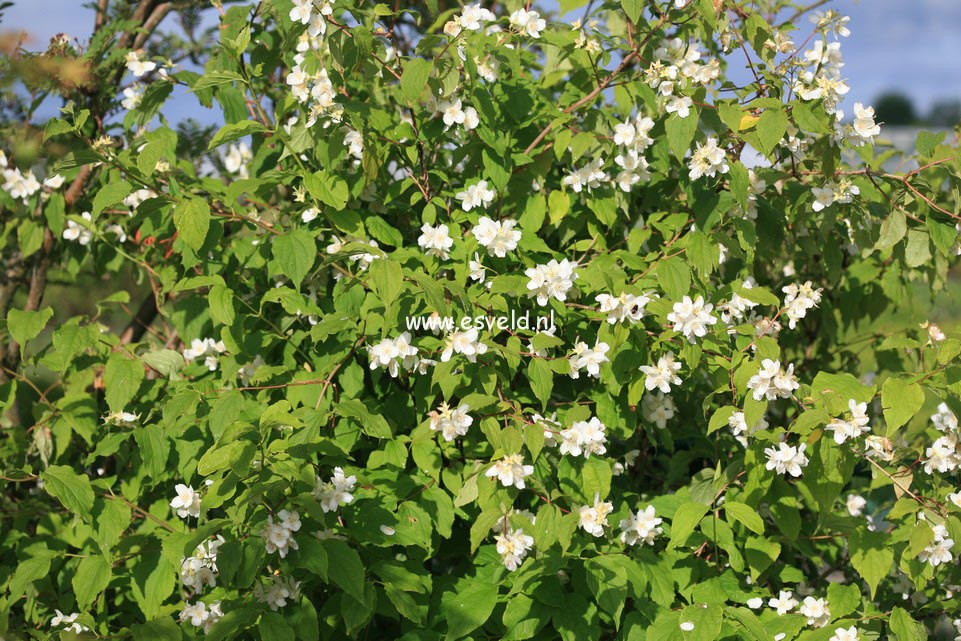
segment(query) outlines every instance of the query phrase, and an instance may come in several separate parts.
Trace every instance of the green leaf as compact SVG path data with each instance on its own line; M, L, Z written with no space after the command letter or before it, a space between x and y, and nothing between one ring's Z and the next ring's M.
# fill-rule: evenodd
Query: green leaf
M690 293L691 281L691 273L690 268L686 262L678 257L673 257L659 261L657 268L657 279L660 287L671 300L678 300Z
M108 207L120 202L131 193L132 189L131 185L123 180L109 183L98 190L94 196L91 208L92 215L96 217Z
M393 304L403 289L403 270L400 265L392 261L386 259L373 261L369 268L370 275L368 282L371 288L380 299L386 310L390 310Z
M751 571L751 577L755 580L768 568L776 561L780 554L781 548L780 544L774 541L758 537L753 537L748 539L745 545L745 556Z
M145 353L141 358L143 362L157 372L166 377L170 378L182 370L185 365L185 361L181 353L174 350L164 349Z
M869 586L871 596L873 600L878 584L890 571L894 558L894 553L889 544L889 537L883 533L866 531L862 528L857 528L848 539L850 556L853 567Z
M93 555L81 559L76 572L72 580L72 584L77 600L77 605L81 611L86 610L97 598L110 582L112 575L111 565L101 556Z
M757 124L757 138L760 145L759 151L766 156L770 156L775 146L782 140L790 120L782 107L777 109L766 109L761 115Z
M905 257L907 265L914 268L922 266L930 263L932 257L930 249L929 236L927 232L917 229L910 229L907 234L907 242L905 250Z
M53 308L47 307L39 311L24 311L16 309L11 309L8 314L7 321L7 327L13 339L23 347L26 343L39 335L54 314Z
M174 619L168 616L163 616L143 624L135 624L131 626L133 641L182 641L183 638L181 629Z
M755 533L760 534L764 534L764 522L758 514L756 510L743 503L732 501L725 501L723 506L729 521L733 518Z
M358 553L345 542L334 539L327 539L322 542L326 550L328 561L327 575L332 582L343 589L359 603L365 603L365 573L364 566Z
M891 613L889 624L890 630L893 634L893 641L925 641L929 638L924 626L918 622L914 620L906 610L900 607L894 607Z
M178 201L174 208L173 215L174 224L181 238L187 246L197 252L203 245L209 229L211 213L208 203L203 199L192 197L187 197Z
M41 474L41 478L44 482L44 490L49 494L57 498L70 511L86 519L90 518L95 496L88 477L74 472L70 467L62 465L53 465Z
M340 177L330 174L322 169L306 176L304 180L305 187L311 196L330 206L335 210L342 210L346 205L349 194L348 184Z
M400 82L401 90L409 102L415 102L427 86L427 82L433 70L433 64L427 60L422 58L412 58L406 62Z
M696 108L692 107L689 114L686 118L682 118L675 113L668 118L665 123L665 129L669 145L676 158L682 162L690 149L693 140L697 130L698 120L698 114Z
M924 402L924 390L920 384L896 378L890 378L882 385L881 399L884 417L887 425L887 434L890 438L898 428L904 425L919 412Z
M610 492L611 487L612 471L610 463L602 458L593 457L585 461L581 472L582 476L582 486L586 497L592 499L595 494L598 494L602 499L607 497Z
M269 131L260 122L252 120L245 120L236 123L228 124L221 128L213 137L207 147L208 151L220 146L249 135Z
M632 22L636 24L638 21L643 11L644 5L643 0L622 0L621 3L622 8L627 18Z
M493 611L497 600L497 585L484 581L474 580L467 583L466 587L455 594L447 593L442 597L440 613L443 619L447 622L448 628L446 640L451 641L462 638L485 623Z
M692 501L682 504L675 513L671 526L671 539L667 549L672 549L682 545L686 542L709 509L708 505Z
M144 371L142 363L138 360L129 358L118 352L114 352L109 356L104 372L104 383L106 390L106 401L112 412L123 411L136 394L144 377Z
M274 612L265 612L261 617L258 626L261 641L295 641L295 633L293 629L281 614Z
M553 389L553 371L548 361L540 358L531 358L528 362L527 372L531 387L536 397L542 404L542 408L546 408Z
M141 457L144 462L147 472L154 478L158 478L166 468L170 444L162 429L156 425L149 425L134 430L134 437L139 447Z
M298 290L301 284L313 265L317 254L315 239L308 231L296 227L285 234L274 239L272 245L272 255L277 262L284 275L291 279Z
M890 212L881 224L879 236L878 240L875 245L875 248L882 250L890 248L896 245L905 235L907 231L906 218L903 212L899 209L892 208Z

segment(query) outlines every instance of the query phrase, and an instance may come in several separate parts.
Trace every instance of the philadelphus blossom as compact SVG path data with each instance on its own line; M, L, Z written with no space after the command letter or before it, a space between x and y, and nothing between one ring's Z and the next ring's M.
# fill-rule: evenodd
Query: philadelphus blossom
M292 534L301 528L299 513L295 511L280 510L277 515L279 520L275 522L273 516L268 516L266 524L261 532L261 536L265 541L266 552L270 554L277 552L281 558L285 558L289 551L300 549Z
M462 404L456 408L452 408L445 402L429 414L431 431L440 431L445 440L449 442L454 440L458 436L465 436L474 419L468 415L469 408L468 404Z
M296 581L291 577L271 576L269 583L265 586L259 583L254 587L254 595L260 602L269 606L272 611L276 611L287 605L288 600L292 601L296 600L299 594L300 581Z
M826 429L834 432L834 439L837 444L842 444L848 439L852 439L870 431L868 424L870 420L866 413L867 407L867 403L858 403L851 398L848 403L849 408L852 415L852 419L834 419L828 424Z
M848 628L837 628L834 635L828 641L859 641L859 632L856 626L852 626Z
M599 494L595 493L594 502L592 506L584 505L579 508L579 527L595 537L600 537L604 535L604 527L608 526L607 517L613 510L613 506L611 502L600 501Z
M578 277L575 271L577 264L566 259L559 261L553 259L546 264L533 267L525 270L525 275L530 279L527 285L529 296L536 297L538 304L542 306L547 305L550 298L554 298L560 301L566 301L568 291L573 287L573 283Z
M220 601L213 602L208 609L206 604L202 601L198 601L194 604L186 603L179 616L180 622L185 622L189 621L194 627L202 628L205 634L210 632L214 625L221 620L223 614Z
M766 470L773 470L778 474L788 474L794 477L801 477L803 468L810 462L804 453L807 445L802 443L798 446L791 446L784 442L780 442L777 447L770 447L765 449L765 454L767 457Z
M143 98L144 92L143 86L136 82L134 85L124 88L123 93L122 91L124 97L121 102L121 105L124 109L131 110L135 109L140 106Z
M157 68L156 63L151 61L145 61L141 59L142 51L130 51L125 55L126 68L136 77L141 77Z
M854 196L859 195L859 188L847 179L841 179L836 183L830 182L826 183L824 187L818 188L819 187L812 188L812 193L815 198L812 208L813 211L818 212L836 203L841 204L847 204L852 202Z
M372 371L379 367L386 369L392 378L397 378L401 366L408 371L414 369L418 363L418 349L411 344L411 336L409 332L405 332L395 339L386 338L375 344L367 346L370 362L369 366Z
M215 341L211 338L193 339L189 348L184 348L183 355L185 361L191 362L202 357L205 365L209 371L216 371L218 364L218 356L226 352L226 348L223 341Z
M622 531L620 538L621 542L631 546L639 543L643 545L653 545L655 537L662 533L662 528L658 526L662 523L662 519L657 517L654 506L650 506L635 513L628 511L628 518L621 520L619 526Z
M348 129L344 138L344 145L348 147L348 152L358 161L363 160L363 151L364 147L363 142L363 138L360 132L352 129Z
M421 228L421 234L418 239L418 245L425 250L428 255L432 255L445 260L449 258L449 251L453 244L453 240L450 236L447 224L440 224L433 228L429 223L424 223Z
M492 189L488 189L488 182L485 180L481 180L476 183L468 187L464 191L458 192L454 197L461 202L461 208L465 211L469 211L475 208L487 208L493 201L496 196L496 192Z
M735 411L728 420L728 424L736 440L744 447L748 447L748 442L747 438L755 433L768 427L768 423L762 416L752 427L748 427L744 413L740 411Z
M586 188L589 193L593 189L600 187L603 183L609 181L609 176L603 169L604 159L599 157L580 168L574 170L568 175L563 178L561 182L563 186L569 186L575 193L579 193Z
M809 310L816 307L820 303L822 288L814 289L811 285L811 281L806 281L803 285L791 284L783 287L782 290L785 294L784 306L783 310L789 319L788 327L794 329L798 320L804 318Z
M853 517L857 517L862 516L864 507L866 506L867 501L860 495L849 494L846 499L846 508L849 514Z
M644 419L648 421L656 424L658 428L663 429L667 426L667 421L674 417L677 409L671 397L663 393L659 392L656 394L645 394L642 403L642 411Z
M928 563L933 567L949 563L954 559L951 552L955 542L950 538L947 530L944 525L934 525L932 528L934 535L932 542L918 555L919 559Z
M681 364L675 361L672 353L659 358L655 366L644 365L639 368L645 375L645 389L650 390L658 389L667 395L671 390L671 385L680 385L682 381L676 374L681 368Z
M799 605L792 592L781 590L777 598L771 598L768 602L769 607L775 609L778 615L781 616L785 615Z
M537 11L530 11L522 8L513 12L510 16L510 24L521 33L525 34L532 38L540 38L540 32L546 28L546 21L542 19Z
M445 342L445 347L441 357L441 362L448 362L454 353L465 355L469 362L476 362L477 356L486 353L489 347L479 339L479 331L476 327L465 331L456 330L447 335Z
M199 492L195 490L189 485L177 484L175 487L176 495L169 505L175 509L179 517L185 519L189 517L197 518L200 514L201 498Z
M50 626L54 628L62 628L63 631L76 633L80 633L90 631L88 627L83 625L75 620L79 617L79 613L74 613L66 615L58 609L55 609L55 616L51 619Z
M799 613L807 618L807 625L814 627L824 627L830 620L830 612L827 604L823 598L816 599L808 595L803 601L799 609Z
M506 533L499 534L495 539L497 552L501 555L502 561L506 568L510 571L514 571L520 566L530 550L534 545L534 541L533 537L524 534L523 529L507 530Z
M466 130L474 130L479 124L479 119L476 110L470 106L464 107L461 98L451 100L446 100L439 103L437 108L447 129L455 125L460 125Z
M757 306L757 303L739 295L735 292L728 301L718 305L718 311L723 322L729 326L733 325L744 320L748 311ZM753 278L746 278L742 285L742 289L753 289L755 283Z
M931 421L937 430L943 432L954 432L958 431L959 423L958 419L955 414L951 411L947 404L942 402L938 405L936 413L931 416Z
M689 176L692 181L705 176L714 178L718 173L726 174L729 170L725 151L719 147L715 138L709 136L704 143L698 143L695 150L692 154L689 164Z
M615 176L615 182L620 189L625 192L630 192L631 188L643 180L645 181L650 179L649 165L647 160L635 150L631 150L615 156L615 162L622 170Z
M697 338L705 337L707 328L717 323L718 319L709 313L714 309L712 304L706 304L702 296L698 296L693 302L689 296L684 296L682 300L673 304L672 312L667 315L667 320L674 324L673 330L682 333L692 345Z
M320 502L322 510L326 513L335 511L342 505L347 505L353 501L353 493L357 480L355 475L346 476L342 467L335 467L333 476L328 481L324 481L320 476L316 476L314 488L311 495Z
M62 233L62 237L66 240L78 242L80 245L85 246L92 240L93 234L89 229L74 221L68 219L66 222L66 228ZM81 218L88 222L92 222L92 217L90 212L82 212Z
M763 359L759 373L749 379L747 387L752 390L754 400L775 400L779 398L788 398L792 396L794 390L798 389L799 385L793 373L794 365L790 364L786 371L782 368L779 360Z
M225 541L223 537L218 535L215 540L210 540L197 546L193 556L184 558L181 563L180 575L183 585L198 594L206 587L216 587L216 582L219 572L216 562L218 549Z
M561 442L559 448L560 454L570 454L577 457L583 454L585 458L590 458L591 454L602 455L606 453L606 443L605 426L597 417L593 417L588 421L575 422L571 427L560 432Z
M20 199L25 202L35 193L41 189L41 184L30 169L23 173L17 168L10 169L8 168L3 171L4 182L1 188L5 191L14 199Z
M326 247L326 253L331 254L336 254L342 251L346 242L350 242L365 243L375 249L379 247L378 243L373 240L365 241L361 239L353 237L349 237L345 240L341 240L337 235L331 235L330 239L331 243ZM362 251L353 253L349 257L350 260L355 262L360 270L366 270L374 260L379 259L380 255ZM335 273L335 278L339 279L343 275L339 273Z
M599 377L601 363L602 364L609 361L607 354L609 347L607 343L598 341L592 349L585 342L578 342L575 346L572 354L570 358L570 377L578 380L581 370L586 370L588 376L595 378Z
M523 490L525 486L524 478L532 474L534 470L533 465L523 465L523 455L519 454L511 454L496 462L484 473L489 478L497 478L505 487L509 487L513 486Z
M639 322L644 317L647 304L657 298L656 294L646 292L638 296L622 292L617 298L607 294L596 295L595 299L599 306L599 311L607 314L607 323L614 324L627 321L633 323Z
M228 147L228 151L224 158L224 165L227 172L238 175L242 179L247 179L249 176L247 165L253 157L251 150L243 141L238 144L233 144Z
M494 221L486 216L482 216L470 232L476 238L479 244L487 249L488 255L504 258L509 251L515 250L522 236L521 231L514 229L516 221L512 220Z

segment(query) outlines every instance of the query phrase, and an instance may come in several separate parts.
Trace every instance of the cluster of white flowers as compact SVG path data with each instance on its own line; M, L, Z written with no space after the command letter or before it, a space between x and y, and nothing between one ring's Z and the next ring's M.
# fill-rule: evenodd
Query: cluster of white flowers
M822 288L814 289L810 280L800 285L796 284L785 285L782 290L785 294L783 312L789 319L788 328L795 329L797 321L805 317L808 311L816 307L821 301Z
M734 292L729 301L719 304L718 309L721 319L726 325L731 326L743 321L746 317L748 312L758 305L756 303ZM753 278L749 277L742 284L742 289L752 289L756 284Z
M785 372L779 360L763 359L759 372L748 380L747 386L753 393L754 400L775 400L779 398L790 398L795 390L800 386L794 374L794 365L790 364Z
M125 57L125 65L127 69L135 77L141 77L152 71L157 70L157 64L152 61L142 59L143 51L129 51Z
M546 29L546 22L537 11L522 8L515 11L511 14L509 19L510 25L520 33L535 39L539 38L542 31Z
M961 437L959 437L958 420L956 416L945 403L940 403L936 413L932 415L931 420L937 430L944 433L930 446L926 449L924 467L926 473L931 474L935 470L941 473L950 472L961 467Z
M55 609L55 616L51 619L50 626L56 628L60 628L66 632L72 632L78 634L91 630L77 621L80 613L74 613L66 615L58 609Z
M789 474L795 477L800 477L803 469L809 463L808 459L804 453L807 445L803 443L797 446L792 446L782 441L776 447L769 447L764 450L767 458L766 469L773 470L778 474Z
M736 440L745 448L748 446L748 438L757 432L766 429L769 425L763 416L752 426L748 426L746 421L745 414L740 411L735 411L728 420L728 424Z
M421 360L418 356L418 349L411 344L411 336L409 332L405 332L395 339L386 338L373 345L366 346L370 361L369 366L372 371L379 367L387 370L391 377L396 378L402 366L405 371L411 371L419 366Z
M249 178L248 164L253 159L253 155L248 145L244 142L229 145L227 152L224 157L224 166L227 172L237 176L242 179Z
M585 505L580 507L578 512L579 520L579 527L595 537L600 537L604 535L604 528L608 526L607 517L613 511L613 507L612 503L600 500L599 494L595 494L593 506Z
M852 123L842 123L843 111L838 110L836 114L836 129L835 138L837 142L845 141L855 147L873 144L875 138L880 135L881 128L875 121L875 109L870 106L865 107L859 102L853 105L854 117Z
M852 626L848 628L837 628L834 635L828 641L859 641L859 632L857 626Z
M195 627L201 628L206 635L212 630L213 626L221 620L223 616L221 605L219 600L212 603L209 607L202 601L198 601L194 604L186 603L179 616L181 622L189 622Z
M933 536L933 540L918 556L919 559L928 563L934 568L942 564L950 563L953 559L951 551L954 545L954 541L950 537L948 532L945 526L941 524L932 525Z
M587 343L580 341L575 344L572 354L569 358L570 366L570 377L573 379L579 379L581 370L586 370L588 376L595 378L599 378L601 365L609 360L607 353L610 349L608 344L604 342L597 342L593 348L589 347Z
M699 295L693 302L690 296L684 296L682 301L674 303L672 307L672 312L667 315L667 320L673 324L673 330L682 333L692 344L696 342L696 338L701 338L706 335L708 327L717 323L718 319L710 313L713 309L713 305L704 301L703 297Z
M525 275L530 279L527 285L529 296L535 297L539 305L543 306L547 305L550 297L563 302L566 301L568 291L573 287L573 283L578 277L576 271L577 263L564 259L559 262L553 259L546 264L539 265L525 270Z
M854 399L850 399L848 405L852 416L851 419L843 419L837 418L828 423L826 430L834 432L834 439L837 444L842 444L848 439L856 438L870 431L868 424L870 420L866 413L867 407L867 403L857 403Z
M454 353L464 355L470 363L476 362L477 356L487 352L488 346L479 339L479 331L476 327L468 330L455 330L449 333L445 339L444 349L441 355L441 362L448 362Z
M93 238L93 232L87 227L71 219L66 219L66 227L62 233L62 237L66 240L73 242L77 242L82 246L88 245ZM83 220L92 224L92 217L90 211L85 211L80 214Z
M447 130L456 125L462 127L464 131L469 131L477 128L479 124L479 118L476 110L471 106L464 106L461 98L455 98L450 100L443 100L438 103L436 108L437 112L441 117Z
M124 97L121 101L121 105L124 109L131 110L135 109L140 106L144 95L144 86L140 83L135 83L128 87L124 88L122 93Z
M570 428L560 431L559 435L562 440L559 447L560 454L582 455L586 458L590 458L591 454L602 455L606 453L606 437L604 424L596 417L592 417L587 421L581 421L573 423Z
M445 440L449 442L454 440L458 436L465 436L474 419L468 414L470 407L466 404L462 404L455 408L451 408L445 401L436 410L429 413L431 430L440 432Z
M603 170L604 162L603 157L598 157L579 168L574 169L571 173L564 177L561 182L563 186L569 186L575 193L579 193L585 189L590 192L609 180L609 175Z
M444 33L450 37L455 38L463 31L478 31L483 28L484 23L496 20L496 17L490 10L483 7L478 3L465 5L460 15L448 21L444 26Z
M521 231L514 229L516 221L512 220L494 221L486 216L482 216L471 231L472 234L480 245L486 248L488 255L504 258L508 252L515 250L522 236Z
M204 359L204 364L210 372L216 371L218 364L218 356L226 352L226 347L222 340L215 341L212 337L202 339L193 339L189 347L184 349L183 354L185 361L190 362L202 358Z
M534 545L534 540L531 536L524 534L523 529L512 530L507 528L507 531L496 536L496 550L501 555L502 561L506 568L510 571L516 570L520 565Z
M19 199L26 203L31 196L41 189L41 184L37 179L32 170L27 170L24 174L18 167L10 168L5 154L0 151L0 165L3 169L3 181L2 189L8 193L15 200ZM59 183L63 182L62 176ZM48 182L44 180L44 185Z
M216 587L216 580L219 573L216 561L218 549L224 542L224 538L218 535L215 539L204 542L198 545L193 556L184 558L181 562L180 575L183 585L198 595L205 587Z
M839 42L828 43L824 40L817 40L811 49L805 52L803 58L798 58L798 63L802 69L798 74L792 89L804 101L823 100L824 108L827 113L833 114L838 110L838 105L850 89L840 72L844 65Z
M656 512L654 506L648 506L643 510L639 510L635 513L628 510L628 518L620 520L619 526L622 531L620 540L627 545L632 546L639 543L643 545L653 545L655 537L662 533L661 523L662 519L656 516Z
M319 475L315 477L315 486L311 495L320 502L322 510L326 513L335 511L342 505L346 505L352 502L357 479L354 475L346 476L342 467L335 467L333 476L328 481L324 481Z
M640 450L634 449L625 453L623 457L623 462L619 461L615 462L612 468L612 476L618 476L626 472L627 468L631 467L635 464L636 460L640 454Z
M449 251L453 245L453 240L450 236L447 224L439 224L435 227L425 222L421 228L421 234L418 239L418 244L428 255L432 255L444 260L449 259Z
M708 137L703 144L698 142L694 151L691 155L688 166L690 180L697 180L705 176L713 178L719 174L726 174L730 170L725 150L717 145L717 140L713 137Z
M519 454L512 454L506 456L493 464L485 473L486 477L496 478L506 487L514 486L519 489L525 489L525 477L533 474L534 469L532 465L524 465L523 460L523 455Z
M815 598L811 596L806 596L798 610L801 615L806 617L808 625L814 627L824 627L830 620L831 617L827 602L822 598Z
M616 145L624 148L615 156L614 161L620 170L613 180L623 192L629 192L636 184L650 179L649 164L643 153L654 141L649 134L654 125L654 121L649 117L638 114L633 120L629 119L622 123L615 124L613 140Z
M853 202L853 197L860 194L859 187L846 178L843 178L836 182L828 182L822 187L815 187L811 189L815 199L812 205L813 211L818 212L834 204L847 204Z
M642 411L644 419L649 422L656 424L658 428L663 429L667 426L667 421L674 417L677 409L675 404L670 396L659 391L657 394L645 394L642 401Z
M645 388L649 390L657 389L666 394L671 392L671 385L680 385L682 381L677 374L680 370L682 365L674 360L673 354L668 354L659 358L657 364L653 366L648 365L640 366L639 370L645 374Z
M714 58L701 65L702 53L696 43L687 42L679 38L663 39L654 52L654 60L645 71L645 80L650 87L655 90L665 111L669 114L675 113L682 118L688 117L693 100L682 93L692 91L695 85L708 85L720 77L720 62Z
M276 611L287 605L288 600L292 601L297 599L299 592L300 582L295 580L291 577L271 576L266 586L261 583L257 584L254 589L254 595L260 602L269 606L272 611Z
M607 323L614 324L621 322L637 323L644 317L647 305L658 297L649 291L637 296L622 292L617 298L607 294L599 294L594 298L599 305L599 312L607 314Z
M199 518L201 503L201 497L199 492L188 485L178 483L175 487L176 495L169 505L176 510L179 517L185 519L189 517Z
M281 558L285 558L289 551L300 549L292 534L301 528L299 512L283 509L276 514L278 519L275 523L273 516L268 516L267 521L261 533L261 537L265 540L265 546L267 553L271 554L277 552Z
M489 188L487 180L481 180L467 187L462 191L455 194L455 198L461 203L461 207L465 212L477 208L487 208L493 201L497 194L495 190Z
M132 426L139 420L140 415L125 411L107 412L103 417L104 424L128 427Z

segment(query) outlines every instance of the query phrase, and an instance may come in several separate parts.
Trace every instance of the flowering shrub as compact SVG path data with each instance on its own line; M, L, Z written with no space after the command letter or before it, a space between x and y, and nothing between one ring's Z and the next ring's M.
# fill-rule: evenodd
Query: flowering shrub
M850 641L856 639L918 640L960 618L955 540L961 538L960 335L926 321L957 254L961 162L944 134L920 133L912 160L888 145L869 105L847 106L841 46L849 21L832 10L812 15L782 0L561 1L585 17L572 23L515 0L494 7L283 0L220 7L215 42L200 34L192 10L182 9L185 35L158 37L156 28L177 2L99 3L93 38L56 37L44 53L18 51L3 62L34 97L62 96L64 112L39 128L26 124L39 100L8 107L1 226L5 274L0 293L3 516L0 526L0 632L5 638L260 639L550 639ZM167 122L172 93L191 94L227 123L212 130ZM518 311L554 320L547 326L406 324L408 318L515 318Z

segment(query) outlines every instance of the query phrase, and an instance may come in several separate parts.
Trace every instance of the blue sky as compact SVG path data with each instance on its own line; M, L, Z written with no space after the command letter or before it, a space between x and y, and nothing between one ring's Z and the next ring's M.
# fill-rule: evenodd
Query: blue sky
M853 34L844 41L845 71L851 87L846 103L860 102L869 103L881 92L890 89L898 89L910 95L923 114L936 99L961 99L961 0L837 0L832 5L852 18L850 25ZM0 30L24 30L31 34L30 47L43 48L52 35L62 31L84 39L93 24L93 13L82 0L15 0L14 6L6 11ZM168 117L175 120L187 115L203 118L197 104L189 94L178 96ZM807 34L808 24L801 22L801 33Z

